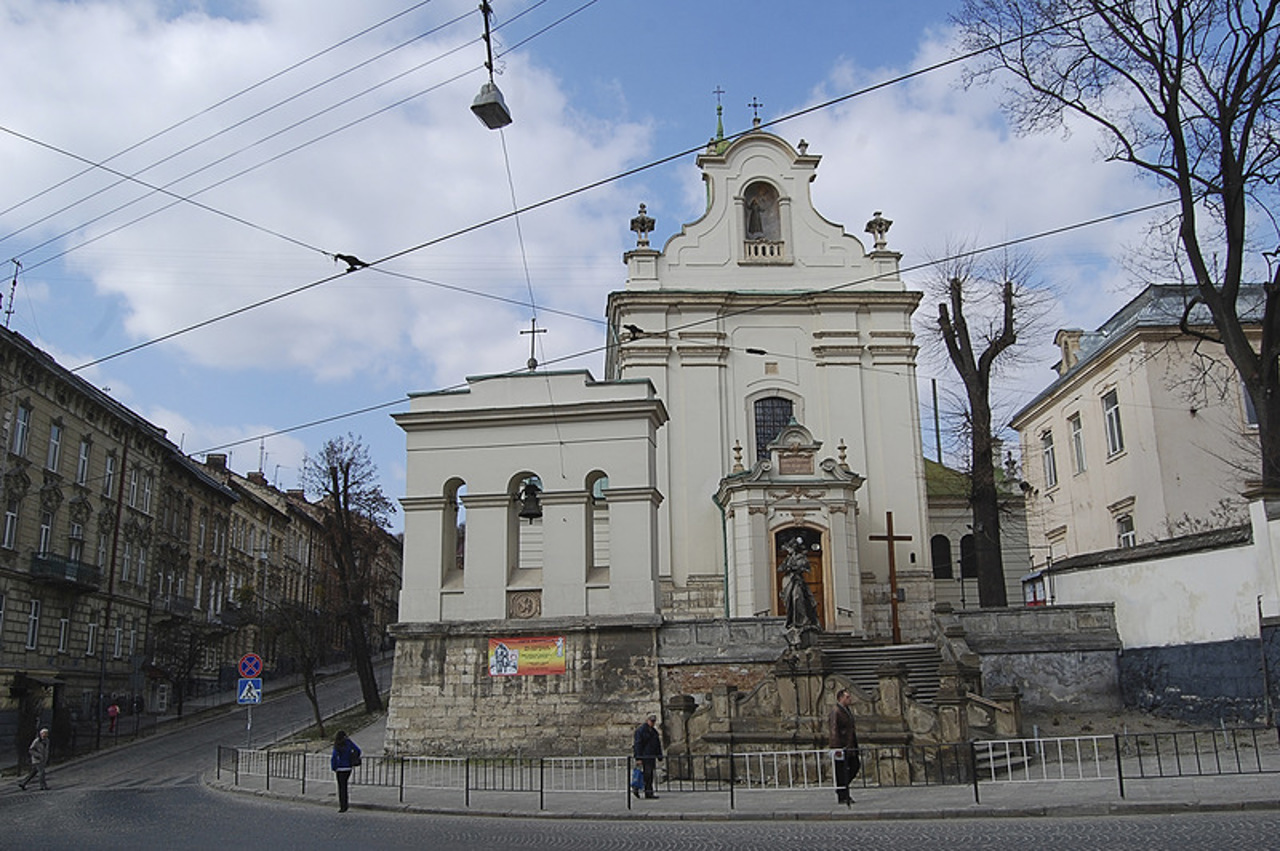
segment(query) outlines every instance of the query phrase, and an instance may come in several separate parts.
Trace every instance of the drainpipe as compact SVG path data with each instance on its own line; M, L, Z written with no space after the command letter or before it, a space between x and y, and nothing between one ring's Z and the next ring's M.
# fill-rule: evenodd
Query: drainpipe
M730 599L729 562L727 526L727 517L724 506L719 501L714 493L711 499L720 511L721 519L723 569L724 587L724 615L726 619L730 619Z
M95 750L101 750L102 718L107 662L107 649L109 641L112 606L114 599L114 580L119 540L123 518L123 500L126 479L128 475L128 449L134 435L126 426L121 444L120 478L116 497L117 501L108 568L107 594L105 604L103 634L99 637L101 654L98 681L98 692L95 710L96 731L95 736Z

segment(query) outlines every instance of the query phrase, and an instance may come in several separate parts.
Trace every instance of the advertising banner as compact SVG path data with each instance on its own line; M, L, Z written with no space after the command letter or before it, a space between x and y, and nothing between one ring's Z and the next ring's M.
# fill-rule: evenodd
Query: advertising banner
M564 674L566 669L565 654L565 639L561 637L534 637L530 638L517 638L489 639L488 654L490 676L518 676Z

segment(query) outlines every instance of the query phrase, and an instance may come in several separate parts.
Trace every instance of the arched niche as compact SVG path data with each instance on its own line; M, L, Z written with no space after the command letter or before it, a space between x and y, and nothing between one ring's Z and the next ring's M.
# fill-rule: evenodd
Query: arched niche
M610 480L605 472L598 470L589 473L584 482L587 497L585 504L587 515L584 526L586 531L586 580L589 585L607 585L609 581L610 555L610 518L607 492Z
M440 533L441 547L440 560L441 566L442 588L462 588L464 575L466 543L464 499L467 487L465 480L454 476L445 483L442 494L444 502L441 518L442 529Z

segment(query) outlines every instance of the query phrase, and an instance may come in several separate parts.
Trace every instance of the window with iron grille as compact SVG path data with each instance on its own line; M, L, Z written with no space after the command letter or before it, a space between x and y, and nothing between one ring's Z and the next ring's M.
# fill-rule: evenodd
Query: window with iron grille
M756 456L757 460L767 460L769 456L767 447L793 419L793 401L782 397L765 397L754 402Z

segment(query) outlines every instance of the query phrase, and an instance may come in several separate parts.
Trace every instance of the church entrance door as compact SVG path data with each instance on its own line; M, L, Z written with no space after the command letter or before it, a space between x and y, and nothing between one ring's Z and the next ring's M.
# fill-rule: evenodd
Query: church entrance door
M773 575L774 590L773 599L773 613L779 615L785 614L782 604L781 594L784 577L778 572L778 568L788 555L783 546L797 538L802 539L809 564L809 570L806 576L806 583L813 594L816 605L819 624L826 629L826 609L824 593L824 576L822 543L823 533L819 530L798 526L794 526L778 530L774 535L774 551L775 555Z

